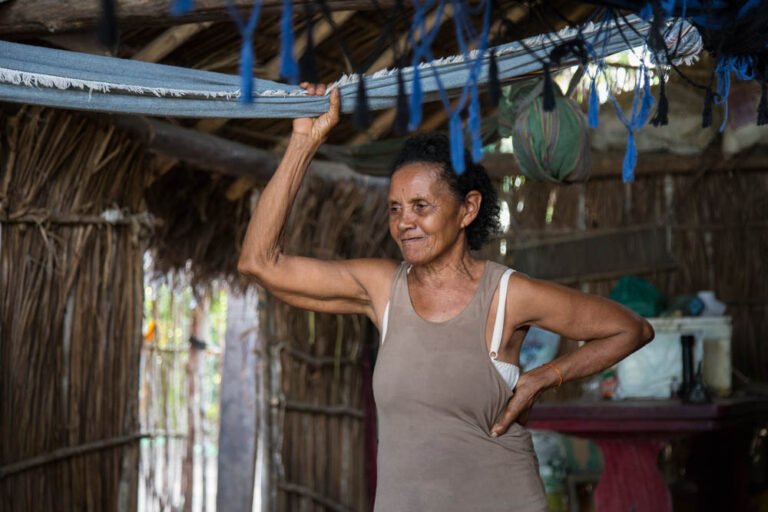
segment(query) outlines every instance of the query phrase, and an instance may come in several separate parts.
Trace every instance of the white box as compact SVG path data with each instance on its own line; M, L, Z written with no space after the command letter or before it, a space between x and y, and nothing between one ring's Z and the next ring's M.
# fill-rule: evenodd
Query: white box
M668 398L674 381L679 385L682 381L682 352L680 337L686 333L695 336L694 355L694 375L701 361L704 382L715 395L726 396L730 394L732 385L731 372L731 338L732 330L730 317L721 317L676 317L648 318L656 333L655 339L640 350L624 359L617 365L618 383L615 398Z

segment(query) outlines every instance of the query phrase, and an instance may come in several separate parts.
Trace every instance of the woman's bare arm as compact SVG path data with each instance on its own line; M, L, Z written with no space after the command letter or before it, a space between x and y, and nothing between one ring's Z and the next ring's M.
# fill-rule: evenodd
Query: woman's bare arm
M589 376L611 366L652 340L654 335L653 330L648 322L623 306L604 298L584 293L555 284L515 274L510 280L507 302L507 312L516 328L532 324L568 338L587 342L582 347L551 362L559 372L549 367L540 367L520 376L517 387L504 415L493 428L492 432L503 433L513 421L525 413L533 404L542 391L559 385L561 379L567 381Z
M238 265L240 272L253 278L280 299L293 306L323 312L367 314L377 325L380 321L376 312L381 310L389 291L389 282L396 268L393 261L369 259L330 261L288 255L283 252L281 240L286 221L313 156L339 118L340 100L337 89L331 94L329 112L315 119L297 119L286 152L275 173L263 191L252 215L246 234ZM310 94L323 94L326 86L305 86Z

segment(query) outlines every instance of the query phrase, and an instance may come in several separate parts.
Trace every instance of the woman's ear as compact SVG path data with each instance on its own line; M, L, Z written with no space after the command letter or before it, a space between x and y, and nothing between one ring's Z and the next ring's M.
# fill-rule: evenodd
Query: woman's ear
M480 206L482 201L482 196L479 191L471 190L465 197L463 207L463 217L461 221L461 227L464 228L470 225L475 219L479 213Z

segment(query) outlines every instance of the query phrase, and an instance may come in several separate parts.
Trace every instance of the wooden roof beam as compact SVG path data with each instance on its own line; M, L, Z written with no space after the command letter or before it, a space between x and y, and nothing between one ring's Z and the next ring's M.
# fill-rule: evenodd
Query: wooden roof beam
M270 179L279 163L280 157L270 151L257 148L166 122L139 116L117 115L110 115L97 118L107 121L145 145L149 151L176 161L182 161L195 168L206 171L215 171L229 176L246 177L258 183L264 183ZM316 160L310 164L311 172L325 179L350 179L372 186L386 186L389 179L359 174L343 164Z
M166 30L134 55L132 59L147 62L158 62L181 46L195 35L209 27L213 22L202 22L198 23L193 23L177 25Z
M101 14L100 2L77 0L37 0L33 2L18 0L0 3L0 36L7 38L11 36L38 36L46 34L88 30L98 26ZM169 26L197 22L213 22L230 20L226 5L226 0L196 0L194 10L181 16L172 16L169 10L170 0L124 0L118 3L118 15L121 27ZM328 0L328 8L333 11L356 11L375 10L375 5L368 0ZM263 0L262 13L278 13L282 11L282 0ZM232 0L235 5L245 10L250 9L254 0ZM389 8L395 5L395 0L378 0L379 8ZM308 0L293 0L294 9L300 9Z

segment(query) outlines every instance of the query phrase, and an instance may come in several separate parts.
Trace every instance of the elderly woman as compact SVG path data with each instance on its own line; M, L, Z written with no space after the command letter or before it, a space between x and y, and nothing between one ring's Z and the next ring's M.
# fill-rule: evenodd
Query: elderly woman
M452 170L448 141L442 136L420 136L408 141L394 163L389 192L389 232L402 252L403 262L380 259L325 261L285 254L280 245L281 233L313 155L339 118L339 91L331 93L329 112L315 119L295 119L288 148L279 167L261 195L249 225L238 268L291 306L320 312L364 314L380 329L382 343L374 373L374 392L380 424L376 510L384 512L437 511L546 511L546 503L530 436L518 423L544 390L604 370L652 339L654 333L647 322L611 301L525 276L501 265L474 257L471 251L480 248L498 226L496 194L483 168L468 161L466 171L459 176ZM579 349L522 375L517 365L524 336L532 324L586 343ZM304 85L309 94L326 94L325 86Z

